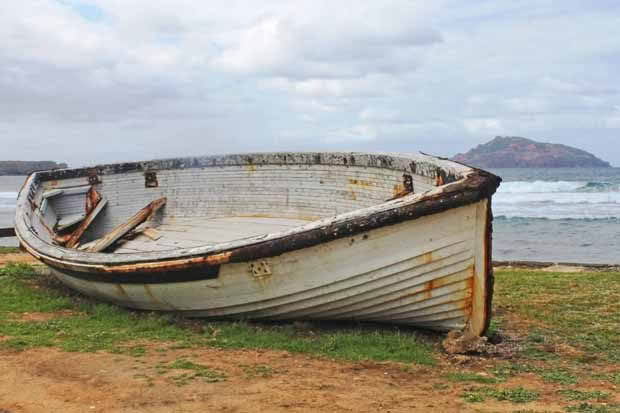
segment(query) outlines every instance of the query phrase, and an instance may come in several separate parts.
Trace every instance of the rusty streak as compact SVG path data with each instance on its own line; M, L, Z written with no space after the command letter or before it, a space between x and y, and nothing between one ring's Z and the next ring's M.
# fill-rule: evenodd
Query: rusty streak
M451 209L472 204L491 196L499 186L500 178L483 171L477 171L462 182L455 183L447 190L439 193L426 196L414 203L341 222L337 222L318 228L242 247L231 251L230 262L239 262L250 261L265 257L277 256L283 253L309 247L340 238L352 236L369 230L383 227L441 212Z
M97 203L95 205L88 213L84 219L75 230L75 231L67 236L58 236L53 239L61 245L64 244L68 248L72 248L76 246L84 233L98 214L100 204L105 202L95 190L96 195L92 194L90 190L87 196L86 206L98 199ZM103 203L102 207L106 205Z
M494 278L492 258L492 223L493 219L492 208L492 203L491 196L488 196L487 211L485 231L485 236L484 238L485 242L484 249L485 257L484 261L485 269L485 295L486 293L483 318L484 322L484 326L481 335L485 334L490 324L492 313L492 301L494 286Z
M153 201L139 211L125 223L121 224L116 227L103 237L97 240L92 246L86 250L90 252L99 252L104 250L130 231L148 219L166 204L168 198L164 197Z

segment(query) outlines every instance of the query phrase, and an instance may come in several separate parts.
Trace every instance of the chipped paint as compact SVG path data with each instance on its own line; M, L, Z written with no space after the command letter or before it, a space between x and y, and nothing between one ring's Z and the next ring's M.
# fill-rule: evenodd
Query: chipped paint
M202 246L190 249L134 254L110 254L88 253L60 248L45 241L25 224L31 221L26 205L34 200L20 195L18 203L17 235L29 251L49 265L64 271L72 277L96 280L105 284L121 279L131 282L132 278L149 284L180 281L183 274L192 274L190 278L194 281L217 277L220 265L225 271L234 263L242 263L247 278L247 262L269 259L278 260L285 255L340 241L350 248L379 241L374 231L488 200L495 191L500 179L485 172L428 156L403 156L360 154L290 154L255 154L176 159L99 166L90 170L82 169L35 173L24 188L35 195L44 181L46 188L65 179L86 178L95 175L100 182L110 175L154 170L163 171L178 169L240 166L251 173L263 165L341 165L355 174L354 168L382 168L403 174L403 183L394 188L398 199L328 217L308 216L313 222L294 228L225 243ZM342 198L351 200L358 199L366 188L378 186L375 181L354 176L342 181ZM416 287L410 294L435 300L434 291L440 288L454 289L452 278L446 277L427 281L425 293ZM486 273L484 322L488 323L492 283L491 266L476 261ZM418 257L420 265L435 265L445 258L430 251ZM425 188L434 183L439 187L417 194L413 193L413 181L406 178L409 173L417 175L416 181ZM491 243L489 210L484 245L484 259L490 262ZM456 292L454 297L465 296L465 307L473 311L472 286L467 287L468 293ZM243 216L272 216L272 214L257 213ZM277 277L271 287L283 281ZM331 182L327 181L327 185L319 190L326 191ZM298 168L286 167L296 173ZM387 186L387 197L391 189ZM457 311L453 305L449 310ZM355 239L366 240L359 243ZM119 201L115 200L114 209Z

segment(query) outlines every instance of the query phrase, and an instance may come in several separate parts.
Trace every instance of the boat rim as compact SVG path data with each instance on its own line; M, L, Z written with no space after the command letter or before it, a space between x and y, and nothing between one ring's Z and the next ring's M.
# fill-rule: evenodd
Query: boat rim
M139 162L110 164L87 168L78 168L33 172L27 179L18 196L15 223L16 235L21 245L31 254L46 264L91 272L133 272L142 270L152 272L176 270L198 266L218 265L231 262L242 262L279 255L283 253L358 234L369 230L418 218L462 206L468 205L489 197L496 191L501 179L491 173L443 158L422 154L407 154L344 152L279 152L275 153L255 153L167 159ZM314 164L360 166L384 168L420 174L420 169L427 168L444 171L449 182L424 192L408 194L400 198L310 222L290 229L232 241L189 248L147 252L118 254L87 252L66 248L49 243L40 238L27 223L27 211L35 209L27 196L38 180L63 179L75 177L87 177L93 170L109 174L198 167L254 165L265 165L260 161L270 157L279 157L280 163L270 163L295 165ZM360 157L369 163L359 164Z

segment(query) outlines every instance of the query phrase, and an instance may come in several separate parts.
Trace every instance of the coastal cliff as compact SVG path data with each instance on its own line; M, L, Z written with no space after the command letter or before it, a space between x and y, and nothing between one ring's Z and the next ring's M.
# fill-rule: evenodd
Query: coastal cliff
M585 151L565 145L538 142L522 137L498 137L489 142L478 146L463 154L458 154L451 159L455 161L481 168L547 168L570 167L610 167L610 164Z
M43 170L68 168L66 163L59 163L52 161L0 161L0 176L5 175L27 175L35 171Z

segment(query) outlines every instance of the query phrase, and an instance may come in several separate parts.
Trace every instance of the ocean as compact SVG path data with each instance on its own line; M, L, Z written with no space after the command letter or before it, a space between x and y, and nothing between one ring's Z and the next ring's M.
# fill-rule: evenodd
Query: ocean
M15 201L16 203L17 194L26 178L25 176L0 176L0 228L10 227L14 227ZM18 243L16 238L0 238L0 246L17 246Z
M554 168L544 169L527 168L523 169L496 169L491 171L504 179L493 200L494 226L494 244L493 259L498 260L519 260L616 264L620 263L620 168Z
M494 226L493 260L517 260L620 264L620 168L529 169L496 169L491 171L504 179L493 200ZM0 176L0 227L13 226L16 195L26 178L22 176ZM17 245L16 238L0 238L0 245Z

